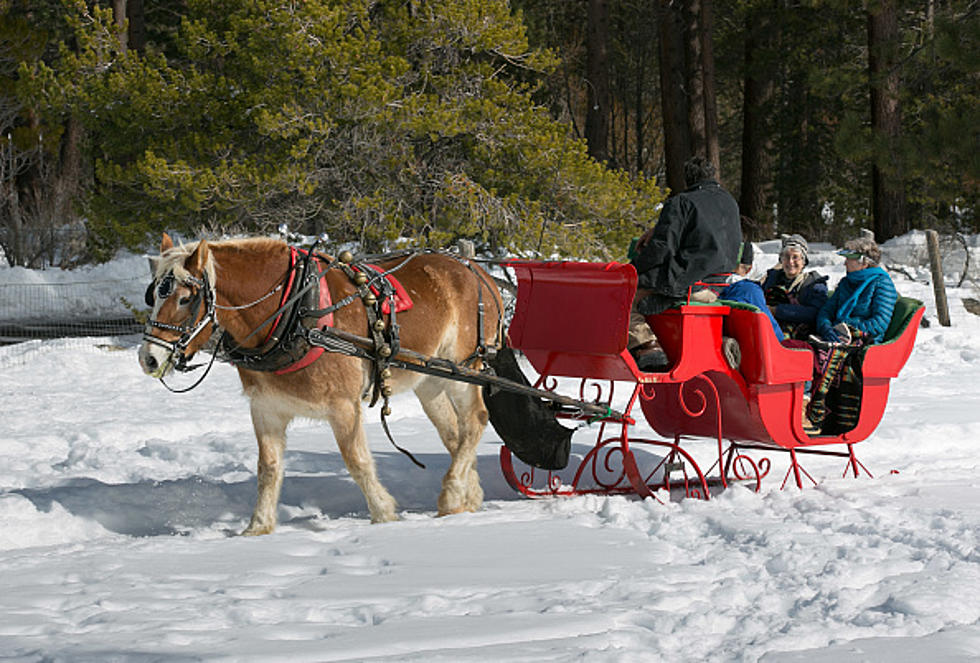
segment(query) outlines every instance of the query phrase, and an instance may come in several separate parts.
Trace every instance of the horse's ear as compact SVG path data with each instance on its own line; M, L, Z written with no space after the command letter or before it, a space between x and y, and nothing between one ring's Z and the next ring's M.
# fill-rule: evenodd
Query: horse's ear
M209 246L205 240L201 240L194 251L185 261L184 266L189 272L200 274L204 272L204 268L210 254Z
M160 251L162 253L172 248L173 248L174 244L170 236L165 232L162 235Z

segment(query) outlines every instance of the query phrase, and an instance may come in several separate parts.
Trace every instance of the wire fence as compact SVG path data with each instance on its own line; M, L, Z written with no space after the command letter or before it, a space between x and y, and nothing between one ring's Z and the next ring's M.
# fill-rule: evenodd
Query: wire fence
M142 292L146 284L146 277L134 276L125 278L59 283L44 282L0 284L0 366L26 361L47 339L65 339L80 347L96 347L92 339L104 338L115 339L109 342L118 344L120 338L137 334L142 331L146 313L142 300Z

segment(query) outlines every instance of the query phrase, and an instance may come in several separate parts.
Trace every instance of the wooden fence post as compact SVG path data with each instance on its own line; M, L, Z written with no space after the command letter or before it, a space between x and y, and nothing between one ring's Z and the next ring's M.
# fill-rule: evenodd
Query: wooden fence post
M475 244L473 241L465 239L459 239L457 242L460 256L469 259L475 258L476 254L475 249Z
M941 256L939 250L938 233L931 229L926 231L927 246L929 255L937 314L940 324L947 327L951 326L945 288Z

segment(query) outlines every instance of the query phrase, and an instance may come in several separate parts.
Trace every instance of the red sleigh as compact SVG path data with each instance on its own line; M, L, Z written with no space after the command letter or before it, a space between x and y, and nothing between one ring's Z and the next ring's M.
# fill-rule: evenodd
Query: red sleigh
M528 496L634 493L652 497L657 490L681 490L686 495L707 498L733 481L751 481L758 490L771 467L769 452L786 452L790 463L781 485L790 478L802 489L804 476L816 483L799 461L806 454L846 458L845 475L871 474L855 456L854 444L870 437L884 414L891 379L896 377L911 353L924 308L916 299L900 298L883 342L868 349L863 364L863 387L859 423L850 431L840 435L811 437L803 428L804 388L812 373L811 351L787 348L778 343L767 316L753 307L721 301L711 305L687 304L647 318L672 364L665 372L642 372L626 349L629 314L638 279L632 265L565 262L512 262L518 281L517 305L509 330L510 346L522 351L539 376L536 386L554 391L562 378L578 379L579 399L611 405L617 384L628 389L625 410L589 421L597 430L595 444L571 467L560 473L529 468L517 470L511 451L502 446L500 464L511 487ZM730 369L721 352L723 334L739 341L742 357L739 370ZM704 470L693 454L694 441L709 439L711 465ZM659 438L634 436L636 405ZM656 454L637 454L642 447L660 452ZM586 419L565 413L568 419Z

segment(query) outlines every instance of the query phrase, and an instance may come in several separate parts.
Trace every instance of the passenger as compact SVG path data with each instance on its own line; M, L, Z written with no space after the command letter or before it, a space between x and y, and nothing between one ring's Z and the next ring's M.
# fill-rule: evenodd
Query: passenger
M805 429L817 431L824 435L834 435L852 430L858 421L861 407L863 350L868 345L881 342L890 323L898 296L892 280L880 266L881 251L873 239L862 237L847 242L839 254L845 256L846 274L818 313L816 320L817 335L811 337L815 346L815 376L804 422Z
M734 198L715 181L715 168L705 157L693 157L685 163L686 190L668 199L655 226L642 235L637 245L637 255L631 260L638 273L638 286L630 322L629 348L637 358L638 366L644 370L663 370L669 366L666 356L659 348L644 316L657 314L684 300L692 287L710 275L730 272L736 268L742 237L738 207Z
M754 254L752 242L744 242L741 251L740 263L736 273L729 277L730 285L722 290L719 294L719 299L747 303L756 307L766 314L769 319L778 340L781 342L785 339L781 328L769 309L763 290L758 282L745 278L751 271Z
M781 343L785 337L781 328L767 305L764 293L759 283L744 278L728 286L720 292L719 298L724 300L751 304L767 315L777 338Z
M827 342L851 344L864 339L864 344L881 342L889 325L898 296L892 280L879 265L881 256L880 248L872 238L864 237L848 241L838 254L845 256L846 274L833 293L821 308L816 317L816 335Z
M754 305L768 316L778 340L782 343L789 336L801 341L798 345L790 343L791 347L807 347L802 340L814 331L816 315L827 298L826 277L812 271L804 273L804 268L808 263L808 244L802 236L795 234L784 237L780 254L780 266L770 269L761 285L753 281L738 281L721 292L720 299L743 302Z
M779 258L779 266L769 269L761 285L765 295L766 303L785 334L791 338L804 340L815 331L817 314L828 299L827 276L823 276L814 271L805 271L808 262L808 245L806 239L797 233L783 238Z
M739 252L738 264L734 272L726 279L729 284L734 283L749 277L751 275L754 265L754 247L752 241L744 241L741 246Z

